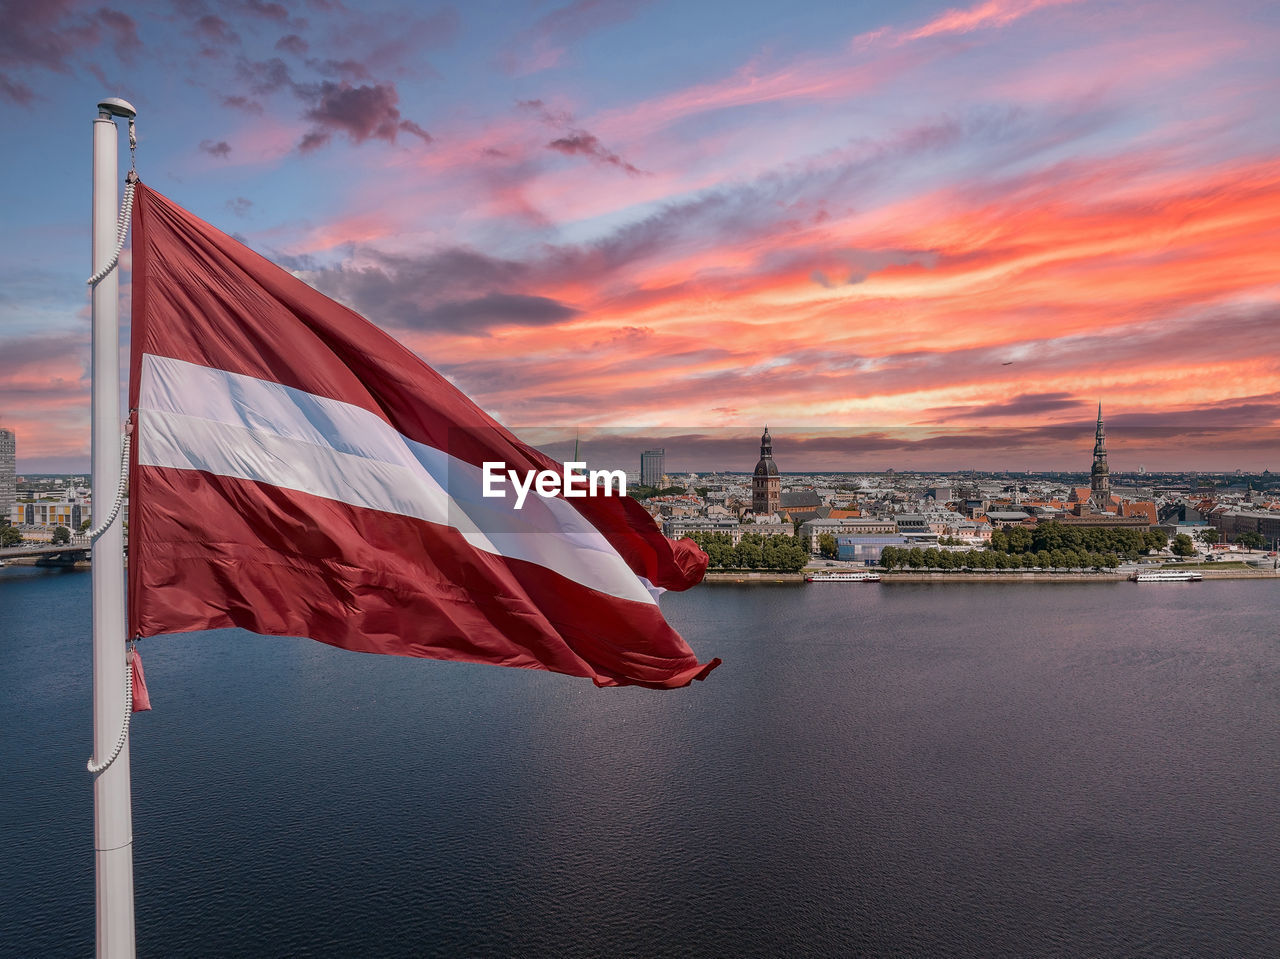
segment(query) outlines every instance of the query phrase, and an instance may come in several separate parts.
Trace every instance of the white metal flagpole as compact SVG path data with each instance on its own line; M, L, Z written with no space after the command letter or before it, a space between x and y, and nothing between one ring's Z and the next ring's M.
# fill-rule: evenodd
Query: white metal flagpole
M101 959L134 959L135 941L129 744L126 739L115 760L94 780L97 956ZM111 755L125 722L127 673L123 525L119 517L92 543L94 757L100 761ZM119 353L118 270L112 270L92 287L92 487L95 509L107 509L119 485L121 465L121 437ZM118 145L115 117L133 118L136 112L129 103L112 97L99 103L93 132L92 262L94 274L106 267L115 250L118 209Z

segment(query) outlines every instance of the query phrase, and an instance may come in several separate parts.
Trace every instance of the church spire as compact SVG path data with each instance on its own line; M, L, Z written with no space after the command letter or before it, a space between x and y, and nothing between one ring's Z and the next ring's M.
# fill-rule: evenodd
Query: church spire
M1102 413L1102 405L1099 401L1091 477L1091 487L1090 504L1097 510L1109 510L1111 505L1111 499L1104 423Z

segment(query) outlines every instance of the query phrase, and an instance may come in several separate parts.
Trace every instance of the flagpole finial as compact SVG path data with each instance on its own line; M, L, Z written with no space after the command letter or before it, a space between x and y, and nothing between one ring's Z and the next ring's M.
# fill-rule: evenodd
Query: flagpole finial
M128 119L136 118L137 112L131 103L121 98L109 97L98 102L99 115L103 117L120 117Z

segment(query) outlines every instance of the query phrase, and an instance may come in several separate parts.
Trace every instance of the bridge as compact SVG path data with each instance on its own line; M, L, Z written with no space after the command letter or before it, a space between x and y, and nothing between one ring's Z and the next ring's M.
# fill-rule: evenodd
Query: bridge
M92 545L86 538L73 536L70 544L28 543L13 547L0 548L0 563L12 559L36 557L36 566L71 566L78 562L89 560Z

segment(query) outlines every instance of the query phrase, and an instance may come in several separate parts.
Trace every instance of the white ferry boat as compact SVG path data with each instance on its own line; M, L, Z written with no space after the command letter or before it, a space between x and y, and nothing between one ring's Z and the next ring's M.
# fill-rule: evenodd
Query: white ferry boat
M839 570L816 571L805 576L805 581L809 583L820 582L878 582L882 579L880 574L868 571Z
M1166 570L1162 570L1136 573L1131 577L1134 582L1180 582L1199 581L1203 579L1202 573L1195 571Z

